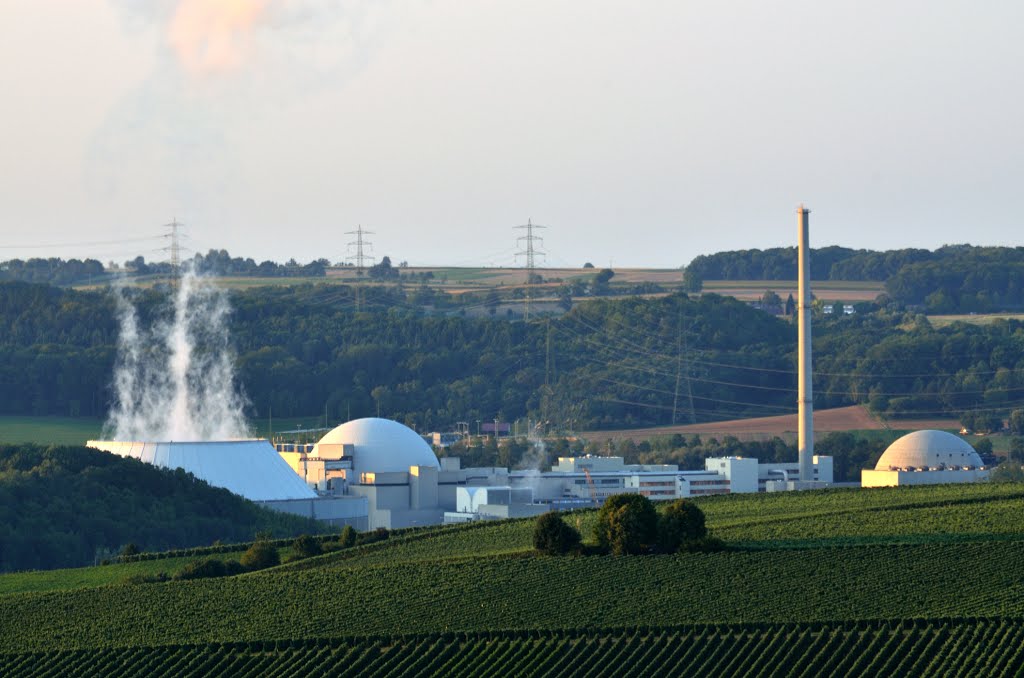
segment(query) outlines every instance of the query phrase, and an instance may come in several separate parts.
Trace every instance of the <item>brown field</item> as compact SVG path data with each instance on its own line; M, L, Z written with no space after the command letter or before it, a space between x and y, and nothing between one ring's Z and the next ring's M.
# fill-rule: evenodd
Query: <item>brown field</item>
M769 439L776 436L786 439L795 439L797 428L797 414L754 418L686 425L666 426L637 429L581 432L580 437L591 440L620 439L630 439L638 441L654 437L677 434L711 436L718 437L733 436L742 440L754 440ZM927 428L946 429L957 429L961 426L956 419L899 420L886 424L872 416L863 405L814 411L814 426L816 434L838 431L869 430L914 430Z

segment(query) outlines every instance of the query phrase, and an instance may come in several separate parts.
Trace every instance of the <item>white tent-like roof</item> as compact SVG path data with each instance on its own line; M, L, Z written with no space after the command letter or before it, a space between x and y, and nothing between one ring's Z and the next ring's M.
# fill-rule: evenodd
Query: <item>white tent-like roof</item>
M126 457L132 457L163 468L180 468L216 487L221 487L253 501L265 501L314 498L318 495L297 475L265 439L206 442L146 442L88 441L86 446Z

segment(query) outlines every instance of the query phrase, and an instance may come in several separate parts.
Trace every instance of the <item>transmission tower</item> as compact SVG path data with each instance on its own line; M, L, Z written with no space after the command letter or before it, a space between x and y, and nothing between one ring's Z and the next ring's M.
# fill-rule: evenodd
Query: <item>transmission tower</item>
M356 231L347 232L347 234L356 235L356 240L347 244L350 249L355 247L355 254L346 257L346 261L354 260L357 268L357 273L363 274L366 260L372 261L372 257L367 252L367 250L372 250L372 243L368 241L364 240L364 235L373 234L373 232L363 230L360 224Z
M522 249L516 253L515 257L526 256L527 279L526 288L526 297L524 318L528 321L530 315L532 296L532 286L534 278L535 256L544 256L546 253L536 248L534 243L543 244L543 238L533 234L534 229L548 228L545 226L532 224L532 220L528 218L528 223L514 228L525 230L527 235L518 238L517 241Z
M181 250L179 229L184 225L174 219L164 227L169 231L163 236L169 240L169 245L161 250L170 252L170 261L172 280L172 284L176 287L180 278Z

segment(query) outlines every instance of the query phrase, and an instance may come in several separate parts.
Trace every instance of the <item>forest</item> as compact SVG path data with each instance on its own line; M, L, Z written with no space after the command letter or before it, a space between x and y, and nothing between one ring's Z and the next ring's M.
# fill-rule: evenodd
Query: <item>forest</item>
M371 287L356 307L351 286L305 285L232 292L231 334L239 384L249 403L249 418L325 415L332 422L377 415L393 418L422 431L451 430L457 421L530 419L541 431L558 432L696 422L795 412L795 328L790 319L773 316L734 299L707 294L694 298L681 293L657 298L602 298L581 302L564 315L525 322L427 313L396 286ZM849 317L815 319L815 405L820 408L862 403L887 418L988 414L999 419L1024 406L1024 327L1015 320L933 327L925 316L882 309ZM118 333L112 296L103 291L80 291L19 283L0 284L0 378L7 387L0 394L0 414L105 416L111 402L111 383ZM150 289L134 292L143 319L166 313L166 292Z
M45 447L29 445L0 445L0 571L83 566L114 556L127 544L143 550L163 550L209 544L216 540L235 542L251 540L257 532L269 532L281 538L325 529L319 522L262 508L224 489L214 488L179 469L167 470L135 460L81 447Z
M980 247L968 245L946 245L936 250L906 249L887 251L854 250L840 247L811 249L811 280L864 281L885 282L886 296L881 301L898 307L938 314L1007 311L1024 309L1024 247ZM797 253L795 247L760 250L741 250L698 256L686 267L687 277L696 280L794 280L797 276Z

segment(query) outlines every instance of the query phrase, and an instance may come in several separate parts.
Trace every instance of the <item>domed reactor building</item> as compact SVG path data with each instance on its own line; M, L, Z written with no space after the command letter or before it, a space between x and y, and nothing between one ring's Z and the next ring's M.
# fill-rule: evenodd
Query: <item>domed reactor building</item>
M873 470L863 469L861 487L880 487L974 482L987 479L989 472L972 446L960 437L947 432L935 430L922 430L905 435L891 444L882 455Z

